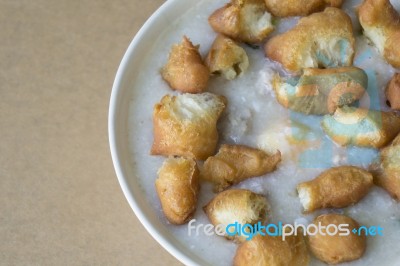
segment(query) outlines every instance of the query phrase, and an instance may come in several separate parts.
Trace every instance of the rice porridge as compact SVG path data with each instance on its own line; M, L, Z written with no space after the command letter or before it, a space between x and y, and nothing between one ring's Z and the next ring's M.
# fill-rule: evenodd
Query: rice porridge
M208 91L228 98L228 106L219 121L220 143L243 144L270 152L280 149L283 159L277 170L264 176L247 180L233 187L249 189L266 196L271 206L271 211L268 216L268 223L297 223L308 224L318 215L328 211L322 210L306 215L302 213L302 207L296 191L297 184L314 178L325 169L335 166L352 165L366 167L377 158L378 152L373 149L354 147L341 147L332 142L323 132L320 126L321 116L303 115L284 108L276 101L271 82L274 73L278 72L284 75L288 75L281 66L265 57L262 47L256 48L241 44L249 56L250 67L244 74L231 81L215 75L210 80ZM207 261L211 265L231 265L238 245L219 236L194 235L188 236L188 225L177 226L169 224L163 214L154 184L158 170L165 158L159 156L149 156L153 138L152 114L154 105L166 94L176 94L161 77L160 69L167 61L171 46L181 41L183 35L187 35L195 45L200 43L200 52L205 57L216 36L207 21L209 15L216 9L224 5L228 0L202 0L165 28L149 49L146 60L142 62L142 70L134 84L129 116L130 130L130 147L138 178L150 204L161 220L177 240ZM364 265L400 265L400 204L393 200L385 190L375 187L359 203L353 206L335 211L349 215L365 226L380 226L384 229L383 236L368 237L366 254L360 259L343 265L359 266ZM360 102L360 106L386 110L384 87L396 71L383 59L361 33L361 28L354 14L354 7L361 1L345 1L343 8L352 18L357 45L354 65L365 70L369 79L368 91ZM196 223L210 223L201 208L215 196L210 183L202 183L198 207L195 215ZM277 19L277 28L271 36L289 29L297 22L297 18ZM310 265L327 265L312 257ZM400 0L391 0L395 7L400 10Z

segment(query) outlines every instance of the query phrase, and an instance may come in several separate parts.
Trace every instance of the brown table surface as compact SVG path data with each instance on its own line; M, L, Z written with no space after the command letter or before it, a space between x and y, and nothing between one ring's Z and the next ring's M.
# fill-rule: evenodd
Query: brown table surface
M130 208L121 191L113 168L108 144L107 123L109 98L114 77L121 59L132 38L144 22L164 1L160 0L118 0L114 1L102 0L0 0L0 215L0 265L182 265L170 255L147 233Z

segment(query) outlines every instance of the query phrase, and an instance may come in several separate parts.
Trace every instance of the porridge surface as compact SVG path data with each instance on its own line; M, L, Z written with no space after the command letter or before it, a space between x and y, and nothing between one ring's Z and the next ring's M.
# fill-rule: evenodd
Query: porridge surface
M271 212L268 216L268 223L296 223L308 224L319 214L327 212L323 210L304 216L296 191L297 184L314 178L325 169L335 166L351 164L366 167L377 157L377 152L372 149L338 146L325 136L320 127L321 117L304 115L289 111L277 103L271 85L271 79L275 72L288 75L279 65L267 59L264 55L262 47L256 49L242 45L248 54L250 62L250 68L237 79L230 81L215 76L211 78L208 91L226 96L228 100L228 107L219 121L220 143L242 144L260 148L269 152L279 149L283 155L283 160L275 172L245 181L235 187L248 189L266 196L271 206ZM177 240L213 265L231 265L237 245L218 236L208 236L204 234L188 236L188 225L176 226L170 225L163 215L154 184L158 170L165 158L149 155L152 142L152 116L153 106L166 94L175 94L161 78L160 68L166 63L171 46L181 41L183 35L187 35L194 44L200 44L200 52L205 56L216 35L208 25L207 18L215 9L221 7L227 0L202 0L165 29L149 48L147 59L142 62L142 71L133 85L129 119L132 156L142 188L155 212ZM383 226L384 236L368 237L367 253L359 260L342 264L355 266L368 265L394 265L400 262L400 207L382 188L374 187L364 199L354 206L335 211L351 216L364 226ZM374 109L387 109L383 92L384 88L395 71L392 67L388 65L362 35L360 27L354 14L354 8L360 1L345 1L343 8L352 17L357 44L357 50L354 64L367 72L369 80L368 92L359 104ZM203 183L201 189L195 224L210 223L201 208L214 197L210 184ZM273 34L288 30L297 22L296 18L278 20L278 28ZM311 265L326 265L313 257ZM392 1L396 8L400 9L400 1Z

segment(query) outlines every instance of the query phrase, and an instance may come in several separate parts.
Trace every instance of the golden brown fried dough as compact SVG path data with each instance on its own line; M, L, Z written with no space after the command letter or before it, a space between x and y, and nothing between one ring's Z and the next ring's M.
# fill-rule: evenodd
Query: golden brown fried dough
M171 88L182 92L193 93L200 93L206 91L210 74L208 69L205 65L198 50L200 46L194 46L188 38L184 36L181 44L175 45L172 47L167 64L163 68L161 73L164 80L167 81Z
M373 176L369 172L357 167L351 166L342 166L329 169L321 174L316 178L308 182L301 183L296 187L305 212L310 212L322 208L343 208L356 203L362 199L368 192L373 185Z
M295 111L307 114L313 114L318 115L332 113L339 107L350 104L361 98L364 94L368 86L368 78L365 72L361 69L354 67L342 67L340 68L321 69L309 68L305 69L300 77L297 81L292 78L283 78L276 74L273 80L273 88L278 102L285 107Z
M215 153L216 146L218 141L217 121L225 108L227 103L225 97L216 95L211 93L204 93L200 94L184 94L176 96L167 95L162 98L161 102L155 105L153 113L154 140L151 152L152 155L175 155L204 160Z
M380 153L380 163L374 174L375 179L375 183L383 188L388 191L391 196L397 200L400 200L400 134L395 139L390 146L383 148Z
M391 4L389 0L365 0L359 8L358 13L360 23L364 30L364 34L372 41L382 55L387 61L389 63L395 67L400 67L400 16Z
M231 39L222 35L218 35L213 44L207 56L205 61L210 70L211 74L222 74L226 79L231 80L235 78L248 69L249 63L248 57L244 49L241 47Z
M334 114L324 116L322 123L322 127L325 132L332 140L341 145L353 145L363 147L381 148L385 146L393 140L400 131L400 117L394 113L377 111L359 108L345 106L341 108L338 108Z
M209 17L209 23L216 32L221 33L236 40L249 43L258 43L265 39L269 33L273 31L274 28L271 21L271 15L267 12L264 0L230 0L232 1L216 11Z
M310 257L303 235L300 234L296 236L288 236L284 241L280 235L275 237L267 235L265 236L257 235L252 239L241 244L237 250L234 259L234 266L241 266L255 265L262 266L281 266L285 265L290 266L304 266L309 265Z
M179 225L188 222L192 217L196 209L199 189L199 171L196 163L193 159L177 158L173 158L171 157L166 160L158 172L158 178L155 183L158 196L159 196L164 214L171 223Z
M335 7L340 8L344 0L265 0L266 5L268 11L272 13L272 15L279 17L300 16L306 16L310 14L315 12L322 11L327 7Z
M320 232L313 236L309 235L308 238L308 243L311 251L317 258L329 264L336 264L356 260L362 257L366 248L366 239L365 235L352 234L354 233L350 232L354 229L359 229L359 224L353 219L344 215L334 214L326 214L317 217L312 223L317 226L319 225L327 227L329 226L333 228L326 228L322 233ZM334 226L340 230L341 225L348 225L349 235L341 235L341 230L335 234ZM333 234L331 236L327 233Z
M268 210L268 204L266 198L249 190L241 189L230 189L232 190L227 190L220 193L203 208L206 214L213 225L216 226L222 225L224 229L230 224L237 223L241 225L250 224L255 224L259 221L263 223L266 219ZM227 238L242 241L247 237L236 235L233 237L226 235Z
M324 12L316 13L304 18L300 19L297 25L292 29L284 33L271 38L265 45L265 52L266 56L280 63L287 69L291 71L296 72L306 68L351 66L353 61L355 50L355 41L350 17L343 11L337 8L326 8Z
M232 185L236 184L246 179L257 176L260 176L273 171L276 169L277 165L281 160L281 154L278 150L275 155L269 155L263 151L256 149L240 145L222 145L218 153L214 156L208 158L204 165L204 170L202 174L203 178L208 180L215 184L215 191L221 191Z
M385 92L386 94L386 96L390 105L391 109L398 110L400 110L400 73L396 73L391 80L388 85Z

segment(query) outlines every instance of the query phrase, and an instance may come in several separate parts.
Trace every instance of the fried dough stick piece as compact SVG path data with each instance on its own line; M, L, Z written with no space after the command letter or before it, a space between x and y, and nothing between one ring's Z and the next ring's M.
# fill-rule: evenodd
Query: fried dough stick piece
M278 150L274 155L269 155L263 151L249 147L240 145L222 145L218 153L214 156L208 158L204 164L204 169L202 173L203 178L214 183L216 191L222 191L230 186L252 177L261 176L270 172L274 171L281 160L281 154Z
M377 48L381 55L385 58L388 63L397 68L400 68L400 15L391 4L389 0L366 0L359 6L358 15L361 26L363 27L365 36L371 40Z
M368 192L373 185L373 175L367 171L357 167L351 166L341 166L329 169L325 171L313 180L298 184L297 189L298 193L305 212L310 212L322 208L343 208L356 203L362 199Z
M200 188L199 181L199 171L196 162L192 159L169 157L163 164L158 173L158 178L155 182L157 193L161 202L163 211L166 217L171 223L179 225L183 224L189 221L193 216L197 206L198 193Z

